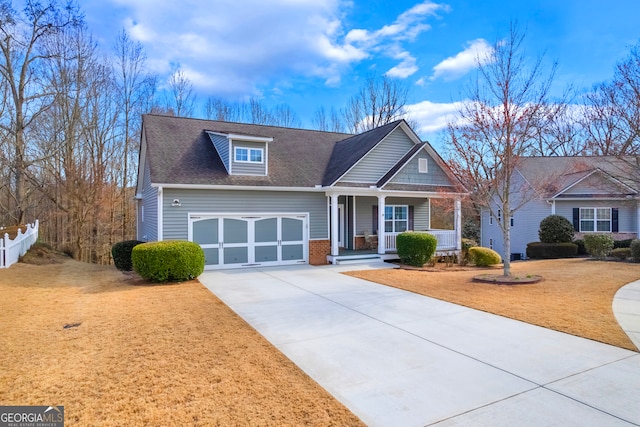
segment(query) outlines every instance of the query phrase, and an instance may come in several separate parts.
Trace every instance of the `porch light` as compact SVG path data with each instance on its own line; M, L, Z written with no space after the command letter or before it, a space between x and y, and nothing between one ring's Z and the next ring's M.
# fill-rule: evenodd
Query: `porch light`
M181 203L179 199L174 199L171 206L174 207L180 207L181 205Z

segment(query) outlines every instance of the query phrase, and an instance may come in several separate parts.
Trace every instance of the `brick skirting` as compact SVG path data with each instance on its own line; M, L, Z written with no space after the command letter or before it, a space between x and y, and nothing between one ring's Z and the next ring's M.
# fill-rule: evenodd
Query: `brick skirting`
M328 264L326 257L330 254L331 249L330 240L309 240L309 264L314 265L324 265Z

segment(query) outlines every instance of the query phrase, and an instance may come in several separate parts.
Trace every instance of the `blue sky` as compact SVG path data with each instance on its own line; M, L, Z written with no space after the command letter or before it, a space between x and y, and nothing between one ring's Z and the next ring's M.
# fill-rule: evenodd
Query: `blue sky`
M615 63L625 57L630 47L640 41L640 3L636 0L513 0L451 1L325 0L82 0L81 6L88 24L102 46L109 49L119 30L124 28L145 47L149 69L165 79L172 64L178 64L193 83L199 102L210 96L221 96L233 101L256 97L268 105L287 103L297 112L305 127L309 127L318 106L342 108L366 77L374 73L402 80L410 89L409 106L421 136L432 139L455 108L455 102L464 100L464 86L474 71L474 56L506 34L510 23L515 20L526 33L526 51L533 58L544 52L548 65L556 59L559 65L554 89L558 94L569 84L585 89L612 76Z

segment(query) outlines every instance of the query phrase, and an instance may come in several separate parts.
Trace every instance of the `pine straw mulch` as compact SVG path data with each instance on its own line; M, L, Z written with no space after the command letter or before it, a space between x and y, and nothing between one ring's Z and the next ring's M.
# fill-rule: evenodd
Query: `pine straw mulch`
M120 273L113 267L82 263L54 254L47 254L58 263L37 262L44 265L16 264L0 273L0 367L0 405L65 405L66 426L98 426L147 425L160 426L273 425L363 425L356 417L318 385L197 281L163 285L148 285L134 275Z
M472 282L473 277L483 273L492 274L500 273L502 266L489 269L451 267L451 272L445 267L426 271L398 269L350 272L345 274L484 311L632 350L638 351L616 321L612 308L613 296L619 288L640 278L640 264L591 260L584 258L571 259L512 262L512 273L520 276L539 275L544 279L537 284L505 285Z

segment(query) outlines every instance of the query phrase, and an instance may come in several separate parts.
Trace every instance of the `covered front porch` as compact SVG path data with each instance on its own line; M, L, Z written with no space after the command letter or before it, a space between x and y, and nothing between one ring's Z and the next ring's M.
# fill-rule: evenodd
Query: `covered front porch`
M434 235L438 241L436 255L446 255L459 253L461 246L461 203L460 194L403 192L381 192L377 190L373 196L370 191L362 191L357 194L342 194L336 191L328 193L329 223L331 249L326 261L333 264L377 259L384 260L397 259L396 237L404 231L424 231ZM447 230L431 228L431 201L435 198L450 200L453 214L453 229Z

